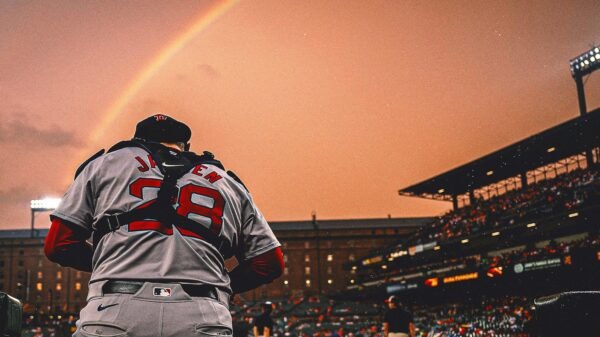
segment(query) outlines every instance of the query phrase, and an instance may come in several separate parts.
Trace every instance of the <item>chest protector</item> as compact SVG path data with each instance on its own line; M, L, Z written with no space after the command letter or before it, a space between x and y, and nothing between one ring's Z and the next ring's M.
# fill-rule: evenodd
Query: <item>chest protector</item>
M173 206L176 202L178 192L177 183L179 179L193 168L202 164L209 164L214 165L224 170L223 165L209 152L205 151L201 156L191 152L181 152L175 151L159 143L139 141L135 139L130 141L122 141L109 148L108 153L127 147L138 147L149 153L164 177L161 183L157 198L149 206L117 214L103 216L95 225L94 240L94 245L107 233L117 230L123 225L136 221L151 219L160 221L164 225L170 226L176 225L180 228L188 230L199 235L218 250L222 247L222 238L201 224L178 214ZM75 177L83 170L88 163L104 154L104 150L101 150L81 165L77 171ZM232 171L227 171L228 175L245 187L239 178Z

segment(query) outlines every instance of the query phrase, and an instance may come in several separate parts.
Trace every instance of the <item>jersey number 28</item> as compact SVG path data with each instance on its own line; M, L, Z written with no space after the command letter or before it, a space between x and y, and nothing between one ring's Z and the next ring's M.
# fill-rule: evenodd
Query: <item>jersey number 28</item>
M178 205L176 212L183 217L187 217L191 214L199 215L210 220L209 228L214 234L219 234L223 221L223 212L225 204L225 200L219 191L206 187L192 184L188 184L181 187L178 198ZM173 228L168 224L164 224L155 220L144 220L140 221L134 221L129 224L129 231L155 230L164 234L169 235L173 235ZM162 180L154 178L139 178L129 185L129 190L130 194L138 198L143 200L143 194L144 188L160 188ZM179 232L183 235L199 238L203 238L200 235L192 231L178 227ZM212 199L212 205L196 203L192 199L201 200ZM149 200L136 208L146 208L156 200ZM198 226L203 226L199 222Z

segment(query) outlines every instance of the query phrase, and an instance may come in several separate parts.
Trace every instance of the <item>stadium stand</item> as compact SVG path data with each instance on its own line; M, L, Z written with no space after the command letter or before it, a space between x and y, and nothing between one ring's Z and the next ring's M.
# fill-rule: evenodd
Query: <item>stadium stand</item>
M600 109L566 122L447 172L401 190L400 194L454 202L454 209L438 217L415 233L347 264L345 269L352 278L344 293L303 293L284 298L269 299L276 305L272 315L275 323L273 337L382 337L382 317L385 310L383 299L390 294L396 294L414 315L418 337L530 337L530 321L534 315L533 299L543 295L571 290L595 288L600 277L600 241L598 223L600 219L600 174L598 170L600 160ZM76 315L67 313L49 315L24 316L25 328L24 336L67 336L73 329ZM248 336L255 318L259 315L262 301L248 301L237 295L230 308L234 321L234 336Z

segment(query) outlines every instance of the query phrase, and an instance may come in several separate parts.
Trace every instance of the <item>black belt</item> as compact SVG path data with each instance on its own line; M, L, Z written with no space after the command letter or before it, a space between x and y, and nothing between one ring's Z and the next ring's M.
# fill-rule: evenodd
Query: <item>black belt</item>
M125 294L135 294L144 285L145 281L123 281L109 280L103 285L102 290L104 294L116 293ZM219 299L217 290L214 286L204 285L180 284L184 291L191 297L205 297L214 299L218 301Z

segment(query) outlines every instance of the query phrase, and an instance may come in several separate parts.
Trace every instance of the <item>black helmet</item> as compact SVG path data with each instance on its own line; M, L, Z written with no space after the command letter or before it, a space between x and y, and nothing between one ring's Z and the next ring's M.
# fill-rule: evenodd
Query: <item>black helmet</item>
M136 130L134 136L134 138L152 142L183 143L187 144L191 137L191 129L183 123L178 121L171 117L161 114L157 114L140 121L136 126Z

